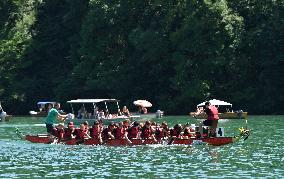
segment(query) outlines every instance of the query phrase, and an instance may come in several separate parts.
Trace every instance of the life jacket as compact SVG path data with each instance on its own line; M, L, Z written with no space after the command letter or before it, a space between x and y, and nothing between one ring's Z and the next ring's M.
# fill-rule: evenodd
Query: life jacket
M155 133L155 138L158 140L162 139L164 137L164 133L163 128L157 127Z
M218 110L215 106L211 105L212 106L208 106L210 107L206 110L205 111L208 117L206 118L209 120L218 120L219 118L218 114Z
M152 133L152 131L150 127L149 128L145 127L143 127L141 131L141 137L142 139L146 139L150 138L150 137Z
M109 132L113 132L108 128L104 128L106 129L103 129L102 134L102 139L104 140L108 140L109 138Z
M71 135L75 132L73 130L69 128L65 128L64 131L64 138L67 139L71 139L72 136Z
M98 139L101 132L101 128L99 127L92 127L90 130L91 137L95 139Z
M169 129L167 128L162 128L163 133L163 137L167 137L168 135Z
M75 129L76 139L79 140L84 140L86 133L86 131L84 130L79 129Z
M124 135L125 131L124 133L124 128L123 127L119 127L115 129L114 130L114 135L115 139L122 139Z
M171 129L170 131L170 135L173 137L181 138L180 137L180 131L179 130L174 128L175 129Z
M134 127L135 126L131 127L128 131L128 138L130 139L137 138L139 130L138 126Z
M195 137L198 138L202 137L201 136L200 132L198 131L195 132Z
M184 131L183 136L186 136L190 138L191 136L192 138L192 134L187 131Z
M64 130L63 129L53 128L52 134L59 139L62 139L64 136Z

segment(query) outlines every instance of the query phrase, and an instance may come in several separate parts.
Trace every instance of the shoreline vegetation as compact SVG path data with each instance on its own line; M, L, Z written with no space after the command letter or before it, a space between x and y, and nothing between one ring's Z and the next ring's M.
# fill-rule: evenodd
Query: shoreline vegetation
M196 109L196 104L209 99L220 99L232 102L234 110L242 109L252 115L258 114L265 115L284 114L284 108L280 108L284 100L284 86L283 35L284 31L283 16L283 2L279 0L260 1L256 0L222 0L218 1L208 0L197 1L193 0L183 1L114 1L92 0L6 0L0 2L0 101L6 112L14 116L28 114L28 111L36 109L36 102L49 100L58 101L62 104L62 108L68 110L67 100L81 98L114 98L119 99L121 104L128 106L131 112L135 110L135 106L131 106L133 101L137 99L146 99L153 103L151 111L164 110L166 115L185 115Z

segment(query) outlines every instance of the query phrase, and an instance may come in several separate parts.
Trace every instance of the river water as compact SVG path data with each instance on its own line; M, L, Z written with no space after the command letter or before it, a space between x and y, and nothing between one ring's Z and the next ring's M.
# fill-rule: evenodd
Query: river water
M29 133L36 134L45 132L42 118L16 117L12 118L9 122L0 122L0 178L65 178L165 178L284 178L284 116L249 116L248 121L248 127L252 129L252 133L247 141L240 141L236 143L218 147L202 145L184 146L174 146L156 145L123 147L101 146L75 146L36 144L18 139L15 133L15 127L19 128L24 133ZM244 120L219 120L219 126L224 127L226 136L238 135L238 128L245 125ZM186 122L198 124L199 120L192 119L187 116L170 116L158 120L158 122L165 121L171 126L177 123L185 124Z

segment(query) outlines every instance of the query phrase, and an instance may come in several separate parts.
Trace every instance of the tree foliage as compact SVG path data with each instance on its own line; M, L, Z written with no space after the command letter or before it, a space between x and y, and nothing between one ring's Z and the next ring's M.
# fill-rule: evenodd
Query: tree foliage
M132 1L128 0L116 1L94 0L2 0L0 4L0 50L1 73L0 88L0 97L10 106L24 106L20 109L11 108L13 112L24 113L38 100L58 100L63 102L69 99L80 98L116 98L121 99L122 103L130 105L134 99L148 99L154 103L153 109L163 109L169 114L185 114L194 109L196 104L207 99L216 98L232 102L237 108L241 108L255 114L278 114L283 113L283 109L278 108L284 97L283 72L283 2L279 0L260 1L204 0L200 1L192 0L164 1L160 0Z

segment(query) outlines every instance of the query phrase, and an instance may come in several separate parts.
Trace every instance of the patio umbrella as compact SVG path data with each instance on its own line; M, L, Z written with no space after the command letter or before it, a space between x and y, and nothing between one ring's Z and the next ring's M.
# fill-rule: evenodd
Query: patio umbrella
M152 107L152 105L149 101L145 100L137 100L132 103L137 106L148 107Z

